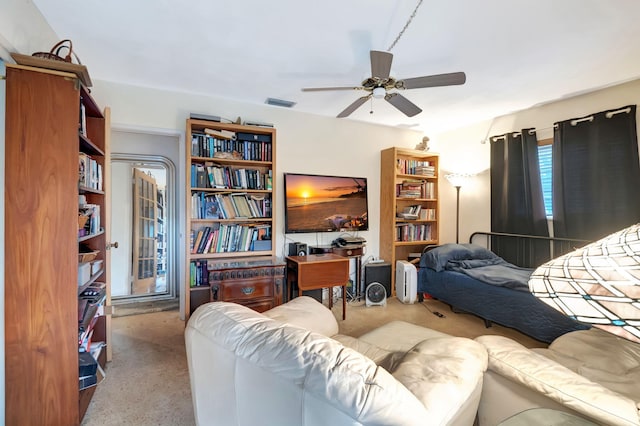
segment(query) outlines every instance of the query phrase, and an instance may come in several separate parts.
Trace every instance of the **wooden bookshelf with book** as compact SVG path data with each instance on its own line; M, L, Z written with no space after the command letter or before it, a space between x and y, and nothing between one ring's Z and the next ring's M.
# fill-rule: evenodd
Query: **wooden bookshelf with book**
M187 186L187 262L185 282L187 319L197 307L213 299L211 272L220 264L235 261L254 261L262 263L273 258L275 252L272 240L275 225L273 215L274 195L276 131L273 127L251 126L190 118L187 121L187 150L186 154ZM245 304L251 305L253 301L249 298Z
M438 226L439 214L438 185L438 154L434 153L403 148L393 147L381 151L381 178L380 195L381 213L380 236L380 257L392 265L392 281L395 282L395 264L397 260L407 260L411 253L420 253L425 246L431 244L438 244L439 238Z

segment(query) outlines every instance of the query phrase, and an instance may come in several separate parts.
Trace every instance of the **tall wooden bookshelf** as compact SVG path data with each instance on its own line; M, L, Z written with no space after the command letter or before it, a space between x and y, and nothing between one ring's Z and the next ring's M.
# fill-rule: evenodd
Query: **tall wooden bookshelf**
M197 307L212 300L212 290L209 272L235 264L247 266L243 261L251 261L262 266L270 262L276 251L273 243L275 192L276 129L269 127L249 126L196 119L187 119L186 181L187 185L186 246L187 259L185 283L185 314L187 319ZM247 305L271 306L273 302L256 299L248 292L256 290L248 287L244 289L228 290L233 293L245 292ZM255 292L255 297L259 297L260 290Z
M395 293L395 264L397 260L407 260L411 253L420 253L427 244L439 244L439 212L438 186L439 158L438 154L397 147L393 147L381 151L381 174L380 197L381 212L380 235L380 257L391 264L392 272L392 288ZM417 213L417 217L411 215Z
M107 360L109 318L104 308L108 303L108 285L107 220L108 194L99 185L97 179L107 182L109 110L102 112L75 74L33 67L7 64L6 104L5 235L5 354L6 424L76 425L80 423L96 387L92 385L80 390L79 359L82 320L79 314L81 295L86 288L103 281L105 292L87 318L84 326L92 328L92 342L104 342L92 354L103 367ZM80 182L80 160L81 154L89 155L93 160L90 170L102 170L102 175ZM80 197L96 212L90 221L94 228L89 231L80 230ZM81 245L91 252L97 262L85 277L81 273L79 249Z

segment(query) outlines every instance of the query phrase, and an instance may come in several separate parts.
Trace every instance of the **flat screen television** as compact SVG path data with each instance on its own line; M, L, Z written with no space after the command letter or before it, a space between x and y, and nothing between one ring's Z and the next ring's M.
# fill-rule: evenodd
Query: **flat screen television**
M318 175L292 173L284 173L285 207L285 233L340 232L346 232L368 230L367 178Z

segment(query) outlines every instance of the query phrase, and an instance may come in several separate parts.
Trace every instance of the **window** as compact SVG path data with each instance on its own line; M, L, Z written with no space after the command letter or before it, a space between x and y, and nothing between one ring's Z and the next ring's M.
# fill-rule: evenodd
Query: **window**
M552 203L552 139L547 139L539 142L538 150L541 181L546 218L552 218L553 214Z

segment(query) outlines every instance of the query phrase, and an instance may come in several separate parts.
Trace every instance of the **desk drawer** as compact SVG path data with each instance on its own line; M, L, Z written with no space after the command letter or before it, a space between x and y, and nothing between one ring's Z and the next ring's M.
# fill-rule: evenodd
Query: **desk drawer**
M246 280L231 282L222 282L218 284L219 288L219 299L224 301L234 299L245 300L273 296L273 280L258 279L254 280L244 279Z

